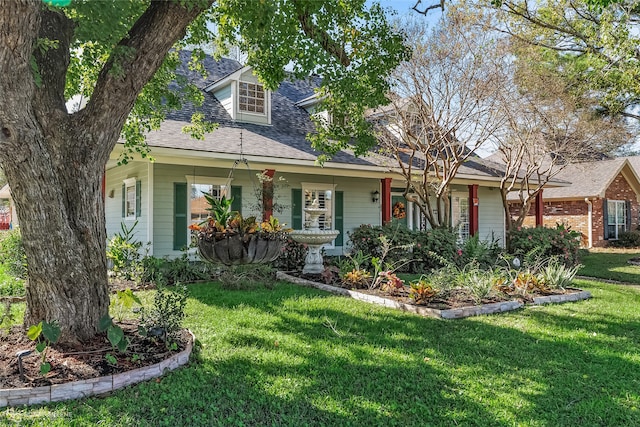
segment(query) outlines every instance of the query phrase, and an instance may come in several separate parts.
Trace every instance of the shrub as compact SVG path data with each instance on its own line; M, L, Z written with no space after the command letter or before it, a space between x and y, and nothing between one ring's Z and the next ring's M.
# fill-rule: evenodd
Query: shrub
M410 285L409 297L414 300L414 303L419 305L428 303L430 301L436 296L437 290L428 282L426 278L422 277L415 282L411 282Z
M214 275L215 271L218 267L214 264L190 260L187 252L185 250L181 256L173 259L165 259L163 268L164 274L164 279L167 284L188 283L201 280L206 280L211 279Z
M164 287L158 287L154 299L153 306L148 310L145 306L141 310L141 327L139 331L141 335L156 339L163 341L168 348L175 347L175 343L177 335L181 328L181 324L185 316L185 309L187 301L188 292L185 286L176 285L172 291Z
M538 257L545 258L556 256L567 266L572 266L577 265L581 234L562 224L557 224L555 228L541 227L530 228L522 227L509 231L510 247L511 253L517 256L525 257L527 254L535 252Z
M435 253L452 260L456 252L456 234L450 229L437 229L421 231L413 231L399 224L391 224L383 226L363 225L348 233L351 244L351 252L356 253L360 251L372 257L379 257L383 255L383 249L380 237L384 236L393 248L386 254L385 261L390 264L401 263L403 259L408 258L412 261L397 271L419 273L440 267L444 264L430 254ZM363 268L372 269L372 265L370 261ZM409 245L414 245L410 251L404 248Z
M129 228L125 223L121 223L121 232L116 233L110 240L107 245L107 250L106 255L108 259L112 261L112 270L116 277L122 278L126 280L134 280L140 267L140 263L141 257L140 250L142 246L142 242L134 241L135 228L138 223L137 221Z
M480 269L487 269L494 266L499 257L502 252L502 248L498 244L497 240L486 241L480 240L477 234L465 240L460 246L457 252L455 260L457 265L461 267L468 264L473 263L477 264Z
M546 286L552 289L563 289L569 286L572 282L581 266L580 264L572 267L567 267L556 258L552 258L541 270L539 274Z
M15 229L3 232L0 235L0 260L5 267L5 271L10 275L20 279L27 279L27 263L21 236L19 229Z
M608 246L622 248L635 248L640 247L640 231L628 231L619 233L617 240L612 240L608 242Z
M284 271L298 271L302 269L305 263L305 259L307 254L307 245L297 242L290 237L289 236L286 240L281 253L277 259L273 261L271 265L276 269Z

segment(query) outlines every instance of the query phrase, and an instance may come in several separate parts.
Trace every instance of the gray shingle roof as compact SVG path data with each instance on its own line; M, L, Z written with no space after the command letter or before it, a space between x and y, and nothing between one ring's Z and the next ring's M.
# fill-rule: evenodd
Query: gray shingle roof
M306 110L295 105L295 103L312 95L319 79L313 77L307 80L285 81L272 94L271 126L233 121L225 108L211 93L204 93L205 99L203 105L199 107L187 103L180 111L171 112L159 130L147 134L147 142L150 147L161 147L231 154L240 154L240 135L242 130L242 150L245 155L253 155L271 158L275 163L279 159L315 160L320 153L312 148L306 136L315 129ZM180 52L184 62L177 72L186 76L193 84L202 89L242 68L241 63L228 59L215 60L207 55L203 64L208 73L206 78L187 67L189 52ZM207 120L219 123L219 128L206 136L204 140L197 140L182 132L182 128L190 123L192 114L197 111L202 112ZM347 152L340 152L333 157L332 162L359 165L375 166L372 162L358 158Z
M567 165L555 178L572 183L568 186L552 188L545 188L543 195L544 199L571 199L591 197L604 197L605 191L613 180L622 170L628 158L632 168L638 171L637 167L640 166L640 158L628 157L630 158L621 157L612 159L578 163Z
M269 126L233 121L225 108L211 93L204 93L205 99L202 107L196 107L190 104L186 105L179 111L171 112L159 130L147 134L147 142L151 148L156 147L240 155L242 134L242 153L249 156L260 156L277 164L279 159L288 159L314 161L321 153L313 149L306 136L315 130L307 112L295 104L312 96L319 83L319 77L311 77L305 80L288 80L281 83L277 90L272 93L272 124ZM182 64L178 69L178 73L187 77L189 81L201 89L221 80L243 67L239 62L229 59L215 60L209 56L204 57L203 64L208 73L206 77L188 68L189 52L180 52ZM388 168L395 166L394 162L376 155L356 157L346 149L336 154L328 165L332 163ZM204 140L197 140L182 132L182 128L190 123L192 114L197 111L202 112L207 120L219 123L219 129L205 136ZM500 176L500 165L477 157L465 163L459 170L460 174L496 178Z

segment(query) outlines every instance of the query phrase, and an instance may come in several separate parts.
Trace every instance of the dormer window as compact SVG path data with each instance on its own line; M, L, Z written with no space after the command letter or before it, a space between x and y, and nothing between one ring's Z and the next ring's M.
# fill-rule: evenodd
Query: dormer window
M248 112L252 113L265 114L265 94L263 85L245 82L239 82L239 100L238 107L241 112Z

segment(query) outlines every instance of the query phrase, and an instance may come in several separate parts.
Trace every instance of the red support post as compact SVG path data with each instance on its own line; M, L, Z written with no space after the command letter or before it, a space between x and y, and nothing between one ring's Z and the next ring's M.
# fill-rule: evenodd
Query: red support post
M391 178L381 178L382 193L381 197L382 221L383 226L391 221Z
M544 224L544 212L543 195L543 191L541 188L536 195L535 202L535 215L536 227L542 227Z
M268 221L273 213L273 194L274 196L273 178L275 173L275 169L265 169L262 174L269 178L269 179L262 181L262 193L263 215L263 221Z
M472 184L468 185L469 195L469 230L470 236L474 236L478 233L479 229L479 211L478 184Z

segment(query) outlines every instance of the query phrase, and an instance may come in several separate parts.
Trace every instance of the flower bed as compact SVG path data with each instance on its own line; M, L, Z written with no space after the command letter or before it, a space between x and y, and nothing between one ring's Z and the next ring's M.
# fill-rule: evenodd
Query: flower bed
M486 303L469 305L460 305L456 307L444 308L442 300L436 301L432 304L418 305L411 303L408 298L397 296L385 295L375 291L351 290L306 279L282 272L277 272L278 279L301 285L308 286L336 294L347 296L359 300L414 313L424 316L446 319L458 319L473 316L498 313L522 308L525 304L539 305L551 303L560 303L587 299L591 297L590 292L571 288L567 289L566 293L543 296L533 296L527 300L517 299L498 301L491 301Z

